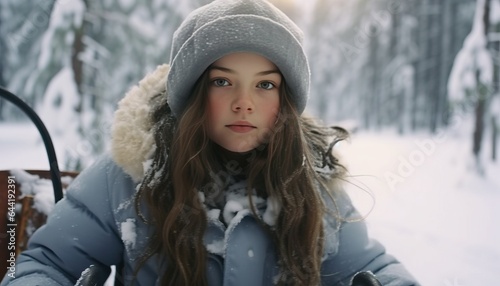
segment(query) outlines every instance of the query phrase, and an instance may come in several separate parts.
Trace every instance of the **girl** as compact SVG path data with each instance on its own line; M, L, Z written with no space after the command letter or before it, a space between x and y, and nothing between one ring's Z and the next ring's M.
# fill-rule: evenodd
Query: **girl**
M266 1L217 0L190 14L174 34L170 65L161 66L132 89L121 102L116 114L113 129L112 156L106 156L79 175L43 226L32 236L29 247L18 259L15 279L6 277L1 285L72 285L90 264L102 269L117 264L117 282L130 285L348 285L357 272L367 270L374 272L383 285L417 285L413 279L395 259L388 255L380 244L367 238L366 227L338 183L346 172L332 153L333 145L347 136L342 129L322 127L302 116L308 96L309 68L301 43L302 32L282 13Z

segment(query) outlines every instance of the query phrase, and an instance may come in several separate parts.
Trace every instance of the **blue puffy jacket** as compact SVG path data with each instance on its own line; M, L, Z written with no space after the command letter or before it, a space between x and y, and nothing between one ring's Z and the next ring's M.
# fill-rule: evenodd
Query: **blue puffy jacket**
M127 285L131 285L134 278L133 274L138 260L144 253L148 240L152 233L151 227L143 223L136 213L133 201L137 186L144 172L144 162L151 153L153 146L150 131L151 123L147 120L150 109L150 97L164 90L164 79L169 67L161 66L130 91L121 103L116 115L113 130L112 156L104 156L78 176L66 192L65 198L57 204L45 224L32 235L27 250L20 254L17 260L15 279L6 276L0 286L61 285L74 285L82 272L91 265L106 267L117 264L121 272L117 278ZM381 244L368 238L366 227L347 196L341 191L336 191L335 196L340 214L347 222L340 222L332 216L325 217L325 246L321 272L322 285L348 285L351 278L358 271L371 270L385 286L419 285L397 260L387 254ZM240 286L251 285L273 285L273 280L279 273L273 242L249 211L243 210L238 213L238 222L227 226L215 220L210 220L204 238L208 250L207 279L210 285ZM166 266L154 255L145 264L135 279L135 285L147 286L156 285ZM221 241L225 242L223 253L219 253L220 249L212 251L211 245Z

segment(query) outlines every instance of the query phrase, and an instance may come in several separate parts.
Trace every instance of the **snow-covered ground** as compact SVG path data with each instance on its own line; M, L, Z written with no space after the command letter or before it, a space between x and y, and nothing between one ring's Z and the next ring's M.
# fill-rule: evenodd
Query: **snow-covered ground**
M444 131L439 138L428 135L399 137L391 133L366 133L353 135L350 143L342 144L345 161L349 164L352 176L348 189L355 202L364 215L368 215L367 220L370 233L385 245L387 250L403 262L406 266L424 285L449 286L498 285L497 272L500 268L500 216L497 211L500 204L500 162L493 164L486 162L486 174L484 178L476 175L472 159L467 159L471 149L468 134L457 134L452 131Z
M485 160L486 177L475 175L473 160L469 156L469 125L462 123L454 130L444 131L432 136L427 134L400 137L391 132L363 133L354 134L349 142L340 143L339 149L351 173L348 191L363 214L368 215L366 219L372 236L382 242L388 250L403 262L406 266L424 285L457 286L498 285L497 272L500 268L500 216L497 211L500 204L500 162L494 164ZM43 146L35 128L28 124L0 123L0 170L16 168L33 169L48 169L48 163ZM64 142L56 139L55 143L59 158L62 162Z

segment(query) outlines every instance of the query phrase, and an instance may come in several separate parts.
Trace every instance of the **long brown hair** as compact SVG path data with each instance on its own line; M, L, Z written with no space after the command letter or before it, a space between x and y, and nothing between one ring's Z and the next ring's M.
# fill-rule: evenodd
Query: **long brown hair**
M203 243L203 235L207 226L207 217L197 192L209 192L214 173L221 169L221 160L217 156L215 143L211 142L206 133L206 103L209 72L205 72L196 83L188 106L178 121L172 116L164 93L155 99L157 107L152 116L156 148L152 166L143 181L136 198L136 210L143 219L154 227L154 234L150 239L148 252L141 258L137 271L154 253L167 258L167 268L161 279L161 285L206 285L206 267L207 251ZM316 285L320 283L320 271L323 248L323 216L325 209L317 183L325 180L317 176L313 168L315 161L327 159L340 167L329 151L320 146L328 146L320 130L316 130L311 121L300 116L289 99L289 91L284 80L280 87L280 110L276 124L264 144L253 151L245 171L248 183L247 190L253 213L258 218L252 199L251 190L256 188L263 197L272 197L282 206L274 228L268 227L261 221L263 226L269 229L274 239L281 269L280 284L295 285ZM143 202L147 210L147 219L140 210Z

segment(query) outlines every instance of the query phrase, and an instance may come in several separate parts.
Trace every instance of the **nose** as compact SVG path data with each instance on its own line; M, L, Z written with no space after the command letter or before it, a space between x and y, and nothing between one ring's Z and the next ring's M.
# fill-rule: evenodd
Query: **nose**
M236 97L232 104L232 109L234 112L238 112L245 111L250 112L254 111L254 104L252 100L251 92L246 90L238 90L237 93Z

